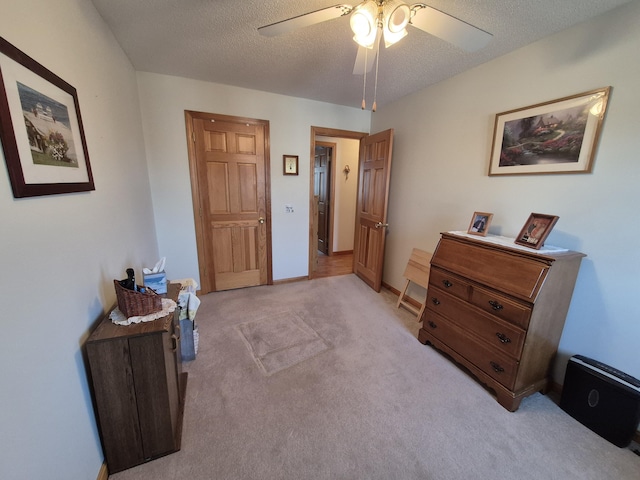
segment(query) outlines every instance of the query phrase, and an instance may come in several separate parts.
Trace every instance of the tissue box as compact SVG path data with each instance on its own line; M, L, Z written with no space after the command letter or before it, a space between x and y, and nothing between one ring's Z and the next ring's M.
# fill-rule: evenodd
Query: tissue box
M163 271L160 272L147 274L143 274L143 282L144 286L150 288L159 294L167 294L167 282L166 273Z

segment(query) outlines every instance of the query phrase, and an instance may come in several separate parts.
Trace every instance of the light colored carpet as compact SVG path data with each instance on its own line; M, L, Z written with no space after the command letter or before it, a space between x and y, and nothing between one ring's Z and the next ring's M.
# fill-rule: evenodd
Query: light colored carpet
M524 399L518 412L510 413L497 403L491 393L439 352L416 341L418 325L411 313L394 307L396 298L387 292L376 294L354 275L350 275L203 295L197 318L200 336L198 358L184 367L189 374L181 451L111 476L115 480L274 480L278 479L313 480L333 479L402 480L510 480L519 479L639 480L640 458L628 449L619 449L571 418L547 397L539 394ZM287 348L293 336L302 341L312 337L313 331L329 349L267 375L255 360L256 352L268 353ZM270 333L270 343L251 343L252 333L267 327L261 322L288 317L292 322L281 321L282 334Z
M328 345L324 341L312 328L305 324L300 315L292 311L284 311L268 317L240 324L237 328L248 349L251 353L256 363L267 376L292 366L328 349Z

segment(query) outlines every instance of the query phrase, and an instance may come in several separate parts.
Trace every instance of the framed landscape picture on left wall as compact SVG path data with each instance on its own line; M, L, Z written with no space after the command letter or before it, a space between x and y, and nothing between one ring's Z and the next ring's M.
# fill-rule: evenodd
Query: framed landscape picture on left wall
M0 37L0 137L13 193L15 198L88 191L95 190L78 102L76 89L58 76Z

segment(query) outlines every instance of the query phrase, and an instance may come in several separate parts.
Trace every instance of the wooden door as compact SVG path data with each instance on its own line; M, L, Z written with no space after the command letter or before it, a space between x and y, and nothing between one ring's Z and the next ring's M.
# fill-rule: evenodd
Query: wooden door
M387 223L387 210L392 152L393 130L391 129L363 138L360 143L360 152L354 250L354 272L364 281L376 291L380 291L381 286Z
M199 266L203 293L272 283L271 272L269 183L268 170L268 122L258 120L186 111L188 134L191 138L190 161L197 229Z
M315 147L314 168L314 196L318 197L317 210L318 219L317 230L317 250L329 256L331 252L330 244L331 240L330 235L330 208L332 208L330 194L331 170L332 149L330 146L322 145L318 142Z

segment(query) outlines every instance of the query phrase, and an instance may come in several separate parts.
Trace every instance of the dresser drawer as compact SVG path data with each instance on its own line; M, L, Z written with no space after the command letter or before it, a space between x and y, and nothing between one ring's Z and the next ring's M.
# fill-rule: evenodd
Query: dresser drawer
M513 301L508 298L497 293L474 286L470 291L470 302L474 305L485 311L527 330L531 313L531 307L527 305L521 304Z
M470 284L459 277L448 272L437 268L431 268L429 276L429 287L433 286L446 291L455 296L464 300L469 300Z
M477 367L504 386L509 389L513 388L518 366L518 362L504 354L495 351L486 344L471 337L453 323L426 309L424 329Z
M500 351L508 354L516 359L519 359L525 339L525 332L519 328L485 313L477 308L450 295L436 288L430 287L427 297L427 309L457 324L465 330L477 336Z
M489 246L460 239L443 238L440 242L432 259L432 265L457 274L465 278L471 278L475 281L527 301L534 301L544 282L552 261L541 256L535 257L528 255L498 250Z

